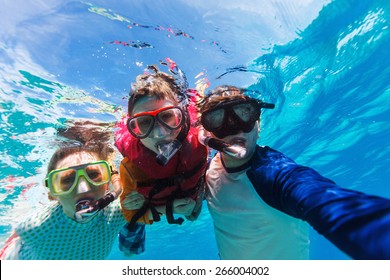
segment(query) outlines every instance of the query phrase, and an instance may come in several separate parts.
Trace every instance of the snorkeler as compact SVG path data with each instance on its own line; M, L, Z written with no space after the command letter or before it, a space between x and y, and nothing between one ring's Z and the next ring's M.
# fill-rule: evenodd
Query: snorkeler
M322 176L311 168L299 165L281 153L266 146L262 148L256 144L259 133L260 108L272 108L273 106L247 97L244 90L233 86L221 86L210 92L199 106L202 126L209 132L207 136L239 151L236 155L223 150L214 157L206 174L208 207L214 222L218 247L222 259L282 259L307 257L308 240L296 218L307 222L317 231L354 259L390 259L390 200L339 187L332 181Z
M199 111L201 115L201 123L206 131L201 137L201 141L206 140L207 144L221 152L216 154L211 161L206 174L206 195L209 211L213 219L216 239L221 259L239 259L243 260L256 259L309 259L308 225L303 222L287 215L267 205L256 193L252 184L245 173L251 165L251 158L256 153L259 130L260 108L268 108L272 109L275 105L258 101L245 96L242 90L229 86L221 86L210 92L199 104Z
M78 142L74 144L66 143L53 154L48 167L48 172L45 182L48 189L51 202L40 211L33 214L17 227L0 252L0 259L58 260L63 259L103 259L107 258L120 230L126 223L121 210L118 197L122 190L119 177L112 162L114 154L114 148L102 139L109 137L110 131L100 131L101 126L88 121L79 121L65 131L59 133Z
M128 248L136 247L134 239L139 244L140 236L133 230L160 220L162 215L166 216L168 223L173 224L180 224L185 220L181 217L175 218L174 214L185 216L189 221L197 218L201 210L203 195L203 175L205 171L208 152L207 148L198 142L198 130L191 123L196 118L190 112L196 113L196 109L185 95L190 94L189 90L174 77L158 70L156 66L148 67L153 73L139 75L132 86L128 103L128 115L118 126L115 145L124 157L120 166L120 175L124 191L121 196L123 212L129 224L120 231L119 241L121 251L129 256Z

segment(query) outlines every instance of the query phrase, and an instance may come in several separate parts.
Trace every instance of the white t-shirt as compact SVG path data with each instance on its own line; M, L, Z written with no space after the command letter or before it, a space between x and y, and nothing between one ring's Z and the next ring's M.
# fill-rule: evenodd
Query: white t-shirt
M287 215L273 208L265 203L257 193L246 174L247 169L233 173L228 173L223 166L219 153L212 160L209 168L206 174L207 186L206 198L208 203L208 207L214 222L214 226L217 243L221 259L239 259L243 260L258 259L279 259L283 260L292 259L309 259L309 251L308 224L302 221Z

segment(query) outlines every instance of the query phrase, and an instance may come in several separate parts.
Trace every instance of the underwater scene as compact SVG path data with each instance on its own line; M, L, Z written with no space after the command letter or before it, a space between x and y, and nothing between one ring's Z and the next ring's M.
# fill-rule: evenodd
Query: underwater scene
M160 70L168 72L173 63L184 72L189 86L205 93L216 86L228 84L246 88L258 93L255 97L275 104L275 109L262 113L259 144L269 146L283 153L300 164L313 168L342 187L389 198L390 141L390 1L324 0L276 0L236 1L230 0L190 1L178 0L86 1L54 0L46 1L0 0L2 8L0 12L0 139L1 143L0 194L0 248L14 229L28 215L49 204L48 192L44 182L49 161L57 146L56 129L68 120L85 119L107 122L117 122L126 114L129 90L137 75L144 73L148 65L158 65ZM193 222L186 221L181 225L169 225L165 219L146 228L146 252L128 259L171 260L219 260L212 221L205 201L200 216ZM351 258L311 228L310 233L310 260L343 260ZM108 259L127 259L115 244Z

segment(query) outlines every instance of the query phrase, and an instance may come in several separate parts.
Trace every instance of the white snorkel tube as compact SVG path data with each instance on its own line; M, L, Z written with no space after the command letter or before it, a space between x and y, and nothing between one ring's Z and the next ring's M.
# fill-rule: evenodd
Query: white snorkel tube
M232 145L225 142L219 139L211 137L202 127L199 131L199 134L198 139L200 143L211 148L224 153L230 156L234 157L238 159L241 159L245 157L247 153L247 149L246 148L239 145L234 144Z
M174 140L168 143L162 144L157 146L158 152L157 157L156 155L156 160L160 165L165 166L172 157L178 152L182 145L177 139Z

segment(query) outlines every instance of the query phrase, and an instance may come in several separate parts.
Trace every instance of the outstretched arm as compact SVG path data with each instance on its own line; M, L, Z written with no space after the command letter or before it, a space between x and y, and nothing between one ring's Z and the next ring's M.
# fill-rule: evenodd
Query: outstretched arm
M258 193L266 203L283 212L295 217L306 221L315 229L333 243L340 249L355 259L390 259L390 200L376 196L369 195L340 187L330 180L326 179L314 170L297 164L282 154L266 147L259 149L251 169L248 172L248 176Z

